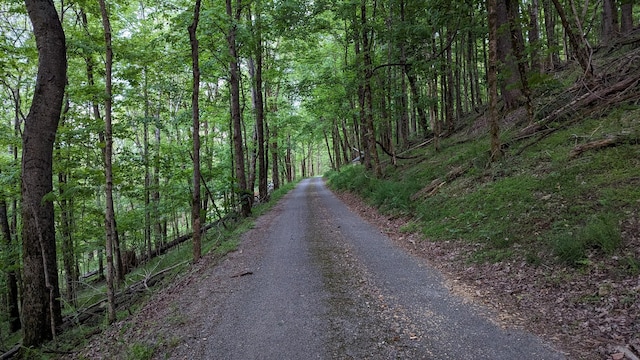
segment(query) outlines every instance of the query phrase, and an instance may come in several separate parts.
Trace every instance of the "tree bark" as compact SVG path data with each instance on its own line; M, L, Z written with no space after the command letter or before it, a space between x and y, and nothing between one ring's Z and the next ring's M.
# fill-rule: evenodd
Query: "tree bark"
M13 333L19 331L21 328L21 324L19 308L18 288L16 272L15 269L16 265L14 260L17 255L17 249L14 249L13 237L11 231L8 219L8 214L6 201L4 195L0 193L0 232L4 238L5 250L9 255L7 258L7 275L6 279L7 285L7 295L9 322L9 331Z
M202 250L201 233L201 202L200 179L201 175L200 166L200 128L199 105L200 78L199 57L199 45L197 37L197 29L199 21L201 4L201 0L196 0L194 10L194 15L192 24L188 28L191 48L192 68L192 109L193 131L193 183L192 206L193 252L193 261L196 262L200 259Z
M256 14L255 27L256 43L255 54L256 64L255 81L256 97L255 101L256 113L257 143L258 169L258 181L259 195L261 200L268 199L267 174L267 164L265 152L265 138L264 134L265 126L265 119L263 91L263 57L262 34L262 14L261 1L257 0L256 5L257 9Z
M529 44L531 51L531 65L530 65L532 73L541 73L542 69L542 64L540 55L539 20L539 5L538 0L532 0L528 6L529 18L530 19L528 31L529 35Z
M251 213L251 199L252 195L247 188L242 130L242 124L240 102L240 84L238 59L236 39L237 25L240 19L241 13L241 0L235 0L235 9L231 0L226 0L226 10L231 23L227 36L227 40L230 57L229 67L230 77L230 87L231 117L233 134L234 160L236 184L236 190L240 197L241 209L241 215L247 218Z
M372 55L371 57L372 43L369 26L367 19L367 0L361 0L361 27L364 67L363 65L364 77L363 91L364 109L364 116L363 120L364 130L364 141L366 148L365 163L370 161L370 165L376 177L381 177L382 174L379 161L376 145L376 133L373 118L373 102L371 82L373 76Z
M65 35L53 2L46 0L25 0L26 6L37 44L39 64L37 77L32 104L26 120L22 140L23 147L22 160L22 204L23 278L24 282L23 303L23 319L24 323L23 346L27 347L40 345L45 341L55 337L55 327L61 323L61 312L56 250L54 212L53 202L44 199L53 189L52 178L53 148L63 103L67 66Z
M555 16L552 9L552 0L542 0L544 14L545 24L545 28L547 43L547 48L549 53L548 64L549 69L553 70L558 63L559 65L558 45L555 33Z
M491 161L497 161L501 155L499 133L499 123L497 107L497 99L498 95L497 90L498 51L498 20L497 9L499 0L487 0L489 32L489 57L488 80L489 104L489 113L491 148Z
M524 41L522 37L522 32L520 26L519 1L515 0L507 0L507 5L509 22L512 41L514 61L516 62L517 66L521 91L524 98L529 123L533 123L534 119L532 99L529 85L526 65L526 61L524 53Z
M590 58L589 50L583 45L586 42L583 35L576 33L575 29L571 25L562 6L559 2L559 0L552 0L553 3L561 19L562 24L568 37L575 56L584 72L585 77L589 78L593 76L593 70Z
M606 46L614 39L616 35L616 31L614 21L614 12L615 0L604 0L603 3L602 18L601 35L600 39L602 45Z
M496 5L497 33L497 55L500 62L500 73L503 74L502 79L499 83L500 90L506 110L512 110L520 106L523 96L520 85L520 78L517 61L513 51L514 47L514 42L518 41L510 30L509 16L509 9L508 2L513 0L498 0ZM520 39L522 35L520 32Z
M114 277L117 283L118 277L114 268L114 262L115 232L116 234L113 194L112 156L113 148L112 123L112 70L113 56L111 40L111 27L108 12L106 7L105 0L99 0L101 12L104 33L106 50L105 63L105 130L104 134L105 140L105 148L104 152L105 160L105 178L106 184L105 188L106 202L105 224L106 240L105 246L106 250L107 274L106 274L108 306L107 313L107 321L111 325L116 319L114 283Z
M621 7L621 34L625 35L629 33L633 30L633 10L634 0L622 0Z

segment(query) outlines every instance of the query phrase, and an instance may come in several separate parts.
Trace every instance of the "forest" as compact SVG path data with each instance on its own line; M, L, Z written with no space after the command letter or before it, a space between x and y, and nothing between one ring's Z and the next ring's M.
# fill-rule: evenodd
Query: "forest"
M105 304L104 320L108 325L125 315L117 310L117 297L130 287L132 271L188 241L193 262L222 244L222 235L210 235L210 229L220 232L248 217L282 188L300 178L331 173L333 183L361 192L367 182L399 175L398 164L438 157L450 165L439 174L416 173L408 189L392 189L371 201L405 215L415 213L415 207L389 204L401 195L414 201L434 197L440 189L476 168L486 173L495 164L534 148L557 132L586 118L638 109L640 77L638 11L632 0L453 0L326 0L126 1L0 0L0 99L0 186L1 274L0 337L3 350L37 348L77 325L75 321L93 303ZM604 148L638 145L637 120L628 120L620 131L600 138L575 139L572 158ZM478 140L474 157L463 162L456 145ZM638 162L624 164L637 178ZM640 269L640 258L630 258L629 268ZM569 262L585 262L585 256L567 257ZM87 301L86 289L99 289Z

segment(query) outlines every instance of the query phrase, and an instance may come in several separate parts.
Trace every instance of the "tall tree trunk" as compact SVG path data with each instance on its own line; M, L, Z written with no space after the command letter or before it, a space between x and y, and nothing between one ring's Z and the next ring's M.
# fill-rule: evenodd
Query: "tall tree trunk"
M144 243L146 247L147 259L151 259L152 251L151 228L151 188L150 158L149 149L149 131L150 109L150 102L148 88L148 70L146 66L143 69L143 76L144 86L143 84L144 108L143 135L143 157L145 174L144 177L144 229Z
M153 174L152 183L153 181L153 190L152 194L153 204L153 212L154 228L156 248L162 246L166 238L166 220L164 220L164 228L163 225L163 220L159 217L160 199L160 161L161 155L160 151L161 147L161 133L159 125L159 115L156 116L155 139L155 150Z
M364 107L364 141L366 148L365 163L369 163L376 177L381 177L382 174L379 161L376 145L376 133L373 118L373 100L371 83L373 75L372 57L371 54L373 41L372 36L373 32L370 30L370 26L367 21L367 0L361 0L361 24L363 55L364 67L363 65L364 75L363 93Z
M505 75L499 85L506 110L512 110L518 107L521 103L523 99L523 94L519 85L520 81L520 77L516 58L513 52L515 39L513 38L509 23L509 8L507 4L510 0L498 0L496 9L497 29L497 54L500 61L500 73Z
M200 166L200 129L199 106L200 77L199 58L199 46L197 36L197 30L200 14L201 0L196 0L195 4L193 22L188 28L191 50L193 80L192 89L192 109L193 131L193 192L192 201L193 259L195 263L200 259L202 250L201 237L201 221L200 216L201 210L200 179L201 175Z
M241 0L235 0L235 7L232 6L232 0L226 0L226 10L231 23L227 36L228 48L230 56L229 70L230 72L230 87L231 117L233 132L234 160L236 184L241 204L241 215L245 217L250 215L251 211L251 198L253 194L247 188L242 130L242 122L240 104L240 84L237 49L236 39L237 25L240 19L242 6L241 5Z
M491 146L491 161L497 161L501 156L499 133L499 123L497 105L498 92L497 91L498 56L498 18L497 9L499 0L487 0L488 19L489 29L489 62L488 75L489 109L489 114Z
M113 56L111 40L111 27L108 12L106 7L105 0L99 0L102 18L104 32L106 52L105 63L105 87L106 91L105 100L105 148L104 152L105 158L105 178L106 184L105 188L106 202L105 224L106 234L106 250L107 272L106 276L107 286L107 298L108 302L107 311L107 320L109 324L113 323L116 319L114 281L117 282L116 269L114 269L114 252L116 232L113 193L112 157L113 147L112 124L112 70Z
M529 44L531 56L531 65L530 65L532 73L540 73L542 70L542 66L540 54L539 23L539 5L538 0L532 0L528 6L529 18L530 19L528 31L529 35Z
M279 167L280 161L278 139L278 130L277 125L273 124L267 128L267 122L265 122L265 130L268 134L267 137L270 141L271 166L273 189L276 190L280 188L280 178ZM269 105L269 112L275 116L278 110L279 84L276 87L275 94L271 94L271 87L265 84L265 96L267 99L272 98L271 105Z
M56 250L54 211L53 203L43 198L53 190L52 177L53 149L63 102L67 67L65 36L53 2L48 0L25 0L26 6L32 25L38 51L39 66L32 104L26 120L23 135L22 176L23 270L24 289L23 296L23 318L24 324L23 347L37 346L54 337L56 325L61 324L61 312Z
M524 41L522 37L522 32L520 27L519 0L507 0L507 5L510 31L512 40L513 52L514 59L517 65L520 86L522 94L524 98L529 123L533 123L534 118L530 87L529 86L526 65L526 61L524 53Z
M453 35L450 29L447 29L447 44L449 44L446 49L445 78L443 84L445 84L444 90L445 104L444 103L446 116L445 121L447 135L451 135L455 129L454 102L454 84L453 67L455 66L452 59L452 39Z
M8 269L6 273L7 293L7 301L9 320L9 331L13 333L19 331L22 327L20 316L19 303L18 280L18 263L17 259L19 252L17 248L18 244L14 242L17 229L17 201L15 196L9 196L0 189L0 233L3 235L8 255L6 265ZM20 125L21 121L21 104L20 85L11 90L14 104L14 136L18 137L21 129ZM10 148L13 155L14 164L18 164L18 146L14 143ZM12 199L12 216L10 222L7 201Z
M255 101L256 113L257 143L258 169L258 181L259 195L261 200L268 199L267 172L267 162L265 152L265 138L264 134L265 126L265 117L263 91L263 56L262 33L262 12L261 1L257 0L255 4L257 9L255 16L255 29L256 43L255 54L256 66L255 79L256 97Z
M64 280L66 287L66 300L75 307L77 304L77 296L76 285L78 281L78 275L75 266L75 252L72 234L72 215L71 211L72 203L72 199L66 200L65 189L67 186L67 181L68 175L61 171L58 175L58 179L60 191L60 215L61 219L60 222L61 228L60 232L63 238L62 244L63 260L63 264L65 276Z

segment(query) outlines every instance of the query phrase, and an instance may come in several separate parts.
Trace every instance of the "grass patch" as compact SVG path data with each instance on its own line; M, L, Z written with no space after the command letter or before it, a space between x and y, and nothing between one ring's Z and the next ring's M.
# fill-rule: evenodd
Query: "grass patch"
M476 254L469 254L471 261L494 262L518 257L530 264L538 265L554 261L582 267L589 259L616 254L624 244L619 223L636 210L640 196L640 146L634 143L587 152L576 158L569 158L570 151L577 145L603 138L611 134L625 133L640 125L640 108L633 107L610 113L607 117L589 118L553 133L516 155L529 140L522 141L510 147L501 162L488 165L489 138L466 139L461 134L444 140L440 151L424 148L416 150L417 159L401 161L393 168L390 164L382 179L377 179L359 165L352 165L326 175L331 188L354 192L386 213L400 213L414 217L401 231L419 231L430 241L457 240L482 245ZM461 177L449 180L436 191L412 201L412 196L436 179L444 179L451 170L458 167L469 168ZM621 265L630 271L640 271L634 258ZM505 143L518 133L517 128L503 133Z

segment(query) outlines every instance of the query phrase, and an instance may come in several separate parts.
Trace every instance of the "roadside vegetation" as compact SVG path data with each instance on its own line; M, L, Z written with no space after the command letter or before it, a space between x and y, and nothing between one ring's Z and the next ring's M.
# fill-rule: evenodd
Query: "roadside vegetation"
M489 303L498 296L503 308L524 313L526 320L544 324L557 342L593 339L578 351L579 357L598 358L593 352L600 348L600 355L619 353L614 346L625 346L637 350L640 318L639 296L640 252L640 111L637 95L634 101L573 110L570 116L549 126L553 130L543 136L522 138L521 134L530 124L524 120L524 108L502 114L501 137L503 155L499 161L491 163L489 148L490 139L484 115L472 114L461 120L456 132L441 140L440 148L436 151L432 143L422 144L417 138L394 164L388 157L383 162L383 177L377 178L356 163L325 174L332 189L356 194L391 219L401 218L405 223L398 229L404 234L418 234L418 240L454 254L447 258L431 257L431 261L456 261L458 265L442 264L454 279L464 279ZM537 89L535 111L538 120L576 100L570 96L575 78L571 76L573 68L549 75L548 86ZM598 144L622 136L624 140L592 148L584 144ZM611 57L599 57L598 62L605 63ZM550 329L555 326L561 327L555 334ZM537 302L540 308L526 307Z

